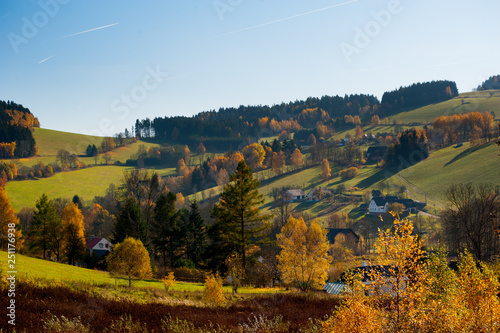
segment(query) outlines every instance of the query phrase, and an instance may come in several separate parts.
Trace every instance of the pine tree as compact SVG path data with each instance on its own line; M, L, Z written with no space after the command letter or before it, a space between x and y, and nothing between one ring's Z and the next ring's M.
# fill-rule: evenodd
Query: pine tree
M156 203L154 211L154 218L151 225L151 232L150 232L152 244L157 252L161 254L165 266L170 265L172 268L174 265L181 256L181 249L185 239L184 235L184 231L181 224L179 211L175 207L176 199L176 195L171 191L166 194L161 194Z
M35 211L33 215L33 219L29 234L33 239L29 246L32 249L37 249L42 251L44 260L46 257L46 253L51 247L50 231L57 230L60 225L60 219L57 213L56 208L52 200L49 200L46 194L43 194L37 202Z
M116 221L113 232L112 239L112 243L114 244L122 242L128 237L132 237L134 238L143 240L145 237L145 228L142 219L141 211L139 205L135 199L131 197L126 198L117 216Z
M257 206L264 203L263 195L258 192L259 182L253 176L251 169L246 165L244 161L240 161L235 173L230 177L231 183L224 186L224 190L220 195L219 203L215 205L211 215L216 219L216 223L223 232L220 236L222 241L234 249L241 259L242 267L245 270L247 266L247 256L250 248L260 243L264 240L269 227L268 221L270 215L260 213Z
M187 258L193 262L198 267L203 261L203 257L207 245L206 232L204 221L200 213L198 204L195 199L191 205L187 223L187 233L186 238L187 242L186 247L186 252Z

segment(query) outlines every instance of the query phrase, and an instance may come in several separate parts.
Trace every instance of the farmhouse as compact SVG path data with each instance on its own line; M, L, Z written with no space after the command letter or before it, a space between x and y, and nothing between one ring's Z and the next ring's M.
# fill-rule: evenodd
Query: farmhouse
M334 245L336 241L338 235L342 234L344 237L345 241L344 246L352 250L353 251L357 251L360 240L360 238L352 229L338 228L327 228L327 238L330 244Z
M319 187L311 189L307 195L307 200L310 202L317 202L326 197L332 194L330 190Z
M293 202L298 200L302 200L306 198L306 196L305 192L301 189L289 189L291 190L287 190L286 193L287 202Z
M366 154L367 159L371 160L372 161L378 161L382 160L385 155L387 151L387 147L385 146L377 146L373 147L369 147Z
M383 284L374 289L369 291L370 294L376 291L388 294L394 296L395 292L393 289L395 279L399 271L397 267L389 265L368 266L365 261L362 266L349 271L355 274L359 274L361 278L361 282L366 286L370 286L376 282L373 276L377 276L380 278L377 280ZM338 281L333 283L326 283L323 288L328 294L342 295L349 291L347 284L345 282L347 273L344 271ZM406 283L401 283L399 287L404 289ZM403 276L403 281L407 281L407 277Z
M373 197L369 205L368 209L370 214L374 214L389 213L389 205L393 203L399 203L405 206L405 212L411 213L415 213L417 211L415 203L412 199L399 199L393 196L389 196L387 197Z
M87 254L88 252L90 256L95 255L98 257L100 257L110 252L113 246L111 242L109 242L106 238L91 236L90 237L86 239L86 248Z

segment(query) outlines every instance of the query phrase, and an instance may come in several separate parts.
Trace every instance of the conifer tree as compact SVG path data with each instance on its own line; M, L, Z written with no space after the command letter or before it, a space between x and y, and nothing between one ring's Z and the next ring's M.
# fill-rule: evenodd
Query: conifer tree
M263 195L259 193L258 188L260 183L254 178L251 170L244 161L240 161L235 172L230 179L231 183L224 186L224 191L221 193L219 203L216 204L212 212L212 216L216 219L216 223L222 232L220 239L226 245L232 247L234 252L240 257L242 268L245 270L247 266L247 256L250 248L260 243L265 239L269 226L268 220L271 215L263 214L259 211L257 206L264 203Z
M206 231L204 221L200 213L199 207L197 202L193 201L191 205L187 223L186 248L186 252L187 258L193 262L195 266L199 266L203 261L203 257L207 244L206 235Z
M35 211L33 215L33 219L29 234L33 239L29 245L30 249L42 250L44 260L46 257L46 252L51 248L51 243L50 230L54 231L60 229L61 225L61 220L58 215L53 201L48 199L47 195L43 194L37 202Z

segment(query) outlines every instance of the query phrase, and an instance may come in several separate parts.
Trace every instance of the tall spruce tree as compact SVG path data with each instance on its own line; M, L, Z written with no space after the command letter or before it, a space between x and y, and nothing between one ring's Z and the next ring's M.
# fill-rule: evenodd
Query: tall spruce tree
M182 249L185 238L185 234L183 226L181 222L181 213L175 208L176 196L174 192L169 192L166 194L162 193L158 199L154 211L154 218L151 224L151 228L150 237L155 251L161 255L164 265L167 266L173 267L182 255Z
M206 230L205 226L204 221L201 215L198 204L195 199L191 205L189 215L187 216L186 231L186 255L189 260L197 267L201 265L203 261L203 256L205 252L207 244Z
M44 260L46 257L46 253L51 247L51 234L62 228L61 220L57 213L56 208L52 200L49 200L46 194L43 194L37 202L35 211L33 215L33 219L29 234L33 239L29 245L30 249L42 250Z
M123 242L127 237L132 237L136 239L139 239L144 242L145 238L145 229L141 214L140 206L136 199L132 196L128 196L125 200L121 207L116 219L112 237L112 243L114 244Z
M240 258L242 270L246 270L250 248L265 241L269 227L268 221L271 215L263 214L259 211L257 206L264 203L263 195L259 193L258 188L260 184L254 177L251 170L244 161L240 161L235 172L230 179L231 183L224 186L224 191L221 193L219 202L214 207L212 215L216 220L214 229L219 231L215 233L218 242L227 250L232 248L235 254Z

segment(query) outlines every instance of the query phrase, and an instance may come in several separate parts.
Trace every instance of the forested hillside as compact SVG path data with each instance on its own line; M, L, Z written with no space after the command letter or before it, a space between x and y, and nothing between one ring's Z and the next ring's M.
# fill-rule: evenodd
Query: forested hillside
M218 149L227 150L238 149L245 138L263 138L277 135L284 131L289 133L298 131L303 128L310 129L317 128L319 123L327 131L336 129L351 125L355 126L361 122L368 122L376 115L384 116L393 113L402 108L407 108L446 100L459 95L455 82L443 80L415 84L385 93L381 104L376 96L362 94L339 96L324 96L320 98L309 97L305 100L301 100L269 106L265 105L249 106L241 106L237 108L221 108L217 111L204 111L192 117L159 117L152 120L148 118L141 120L137 119L135 125L135 135L139 138L154 138L182 144L198 144L202 141L209 151Z
M39 127L40 125L37 118L34 117L30 110L22 106L11 101L0 101L0 158L23 157L34 156L37 152L36 144L32 133L33 127Z

